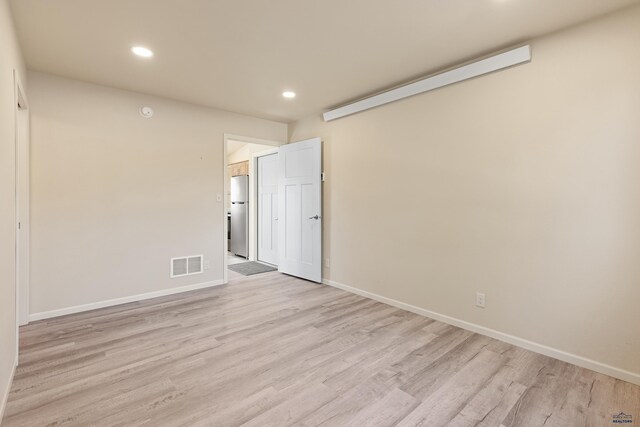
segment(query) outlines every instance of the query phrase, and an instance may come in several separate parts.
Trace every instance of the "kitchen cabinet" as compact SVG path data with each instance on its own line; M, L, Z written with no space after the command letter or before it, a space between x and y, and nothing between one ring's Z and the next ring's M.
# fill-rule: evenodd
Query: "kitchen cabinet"
M234 176L244 176L249 175L249 163L248 161L245 161L241 162L235 163L228 165L229 171L229 176L233 177Z

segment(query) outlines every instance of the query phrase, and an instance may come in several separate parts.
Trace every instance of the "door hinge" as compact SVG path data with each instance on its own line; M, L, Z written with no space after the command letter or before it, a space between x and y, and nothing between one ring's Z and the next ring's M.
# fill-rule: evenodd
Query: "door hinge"
M324 182L325 180L325 174L323 171L321 174L321 181Z
M21 228L21 222L18 222L18 230L22 229Z

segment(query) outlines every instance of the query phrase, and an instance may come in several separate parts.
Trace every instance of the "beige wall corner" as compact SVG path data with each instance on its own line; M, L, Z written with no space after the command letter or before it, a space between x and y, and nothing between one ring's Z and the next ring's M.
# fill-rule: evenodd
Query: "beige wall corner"
M378 295L640 375L640 263L640 203L638 159L640 155L640 78L640 6L532 41L533 62L328 123L315 116L290 125L290 141L322 136L324 143L324 167L328 178L324 188L325 258L331 258L331 269L324 269L326 279ZM486 293L486 309L474 306L476 292Z
M225 133L285 142L288 125L39 73L29 73L32 114L32 206L31 303L32 313L38 315L71 307L92 306L103 301L118 300L135 295L152 294L204 283L219 283L223 276L223 204L216 201L216 194L223 194L226 163L223 157L223 141ZM211 267L202 274L170 279L170 258L202 254ZM152 107L156 113L152 119L142 118L138 111L143 104Z

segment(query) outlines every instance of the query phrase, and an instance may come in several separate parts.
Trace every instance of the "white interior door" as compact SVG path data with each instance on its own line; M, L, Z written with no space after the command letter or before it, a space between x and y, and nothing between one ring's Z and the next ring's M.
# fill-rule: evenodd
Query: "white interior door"
M264 156L257 157L257 166L258 208L258 233L257 247L258 245L257 260L274 265L278 265L278 156L278 152Z
M278 197L279 201L278 218L278 237L279 271L284 273L321 283L322 275L322 216L321 159L321 142L320 137L308 140L284 145L280 147L278 159Z

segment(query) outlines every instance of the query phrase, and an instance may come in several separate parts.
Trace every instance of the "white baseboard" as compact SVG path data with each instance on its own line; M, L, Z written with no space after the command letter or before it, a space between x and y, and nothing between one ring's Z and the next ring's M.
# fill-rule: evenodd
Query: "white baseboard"
M13 364L13 367L3 394L0 401L0 424L2 424L4 413L8 399L9 394L15 373L18 361L16 357Z
M389 298L353 287L336 282L324 279L324 284L356 294L405 310L483 335L547 356L554 358L616 378L635 384L640 386L640 374L621 369L599 362L521 338L472 323L438 313Z
M29 314L29 322L56 317L76 313L102 308L159 297L195 290L216 286L225 284L222 279L219 280L206 282L190 285L135 295L119 298L102 301L75 306L38 313Z

